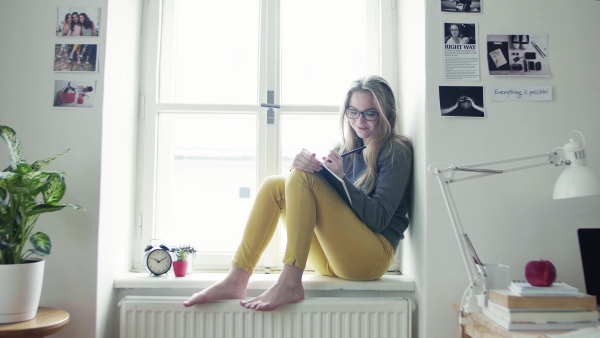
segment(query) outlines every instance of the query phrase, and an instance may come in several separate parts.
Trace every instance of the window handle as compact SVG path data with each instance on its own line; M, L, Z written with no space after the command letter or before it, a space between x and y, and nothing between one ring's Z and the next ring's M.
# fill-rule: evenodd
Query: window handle
M268 108L267 111L267 124L274 124L274 119L275 121L274 114L274 110L272 109L279 109L281 105L275 104L274 103L274 91L269 90L268 92L267 90L267 103L261 103L261 107L265 107Z
M261 107L274 108L275 108L279 109L280 107L281 106L277 104L267 103L261 103Z

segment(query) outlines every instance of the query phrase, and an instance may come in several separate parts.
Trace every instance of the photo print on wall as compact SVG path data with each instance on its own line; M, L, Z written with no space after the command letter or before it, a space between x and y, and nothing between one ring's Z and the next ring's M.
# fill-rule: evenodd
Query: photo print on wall
M477 14L481 13L481 4L483 0L441 0L441 12L462 13L477 13Z
M511 35L487 35L487 56L489 75L529 76L530 77L550 77L548 46L548 39L547 35L523 34L515 34Z
M442 26L442 33L444 48L443 58L444 76L444 80L457 80L480 81L480 55L478 43L477 23L469 23L445 22Z
M56 80L54 87L54 102L53 106L57 108L92 108L94 104L94 100L96 88L95 80Z
M439 86L439 96L441 117L467 117L484 118L485 116L483 86Z
M56 30L56 36L63 37L91 37L98 36L100 32L100 7L84 7L78 6L76 7L60 7L57 9Z
M97 72L97 44L56 44L54 51L54 66L53 70L59 72Z

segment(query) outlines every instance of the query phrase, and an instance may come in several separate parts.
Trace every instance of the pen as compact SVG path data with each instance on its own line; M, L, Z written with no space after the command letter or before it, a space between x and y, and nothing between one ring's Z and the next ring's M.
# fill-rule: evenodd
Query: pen
M531 41L532 44L535 49L539 52L541 56L545 58L546 56L545 54L540 48L534 41Z
M359 151L367 147L365 146L367 145L363 146L362 146L350 151L344 153L340 155L342 158L346 156Z

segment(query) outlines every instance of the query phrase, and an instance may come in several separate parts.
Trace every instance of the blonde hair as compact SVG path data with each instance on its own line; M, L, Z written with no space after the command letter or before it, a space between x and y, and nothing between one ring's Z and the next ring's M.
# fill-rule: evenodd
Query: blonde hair
M342 143L337 151L347 151L361 146L363 142L351 126L348 118L346 117L345 112L349 105L350 100L354 92L359 91L367 92L372 94L376 109L379 113L378 120L379 121L370 137L370 141L369 146L362 151L367 167L364 173L355 182L356 186L360 188L367 194L371 193L375 188L377 180L377 160L381 150L387 145L393 143L398 143L403 146L410 152L412 152L410 140L404 136L400 135L397 130L397 118L395 97L391 88L385 79L377 75L373 75L360 78L352 82L349 88L342 106L340 114L340 127L342 135ZM350 164L346 171L351 170L353 160L351 157ZM348 156L355 156L355 153ZM390 147L390 152L394 149Z

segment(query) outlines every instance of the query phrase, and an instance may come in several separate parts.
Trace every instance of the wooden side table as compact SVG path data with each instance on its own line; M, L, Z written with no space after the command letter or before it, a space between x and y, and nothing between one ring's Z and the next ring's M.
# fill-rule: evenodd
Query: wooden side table
M40 307L37 312L36 317L28 321L6 324L0 324L0 338L11 337L45 337L56 333L62 329L69 321L70 316L68 312L56 308Z

